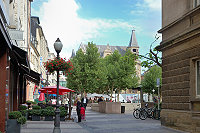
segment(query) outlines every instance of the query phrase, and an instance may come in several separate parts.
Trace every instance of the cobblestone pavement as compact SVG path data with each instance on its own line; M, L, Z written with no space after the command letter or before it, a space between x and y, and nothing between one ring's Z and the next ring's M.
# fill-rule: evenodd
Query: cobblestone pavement
M183 132L167 128L160 125L160 121L156 120L149 119L143 120L138 120L133 117L131 112L123 114L106 114L92 111L89 106L86 111L86 121L82 121L81 123L76 123L77 119L75 107L74 109L73 107L72 116L74 118L74 122L71 121L61 122L61 129L62 133L113 133L124 133L122 132L129 133L183 133ZM53 132L54 122L50 121L28 121L26 125L23 126L21 132L24 133L49 133Z

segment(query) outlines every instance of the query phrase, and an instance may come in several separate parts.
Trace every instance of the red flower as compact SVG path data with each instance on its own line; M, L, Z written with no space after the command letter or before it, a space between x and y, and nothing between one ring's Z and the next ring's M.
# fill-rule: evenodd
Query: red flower
M72 69L73 71L73 66L71 62L69 61L71 60L66 61L65 57L64 59L62 58L58 59L56 58L52 60L48 60L48 61L44 63L44 67L45 67L47 71L52 72L56 70L63 69L61 70L65 71L65 73L66 75L68 71L69 73Z

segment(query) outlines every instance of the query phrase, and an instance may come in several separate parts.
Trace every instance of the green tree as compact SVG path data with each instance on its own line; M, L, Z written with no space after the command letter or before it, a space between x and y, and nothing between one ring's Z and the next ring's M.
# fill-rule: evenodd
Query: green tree
M138 79L136 75L135 68L135 60L137 57L128 50L123 57L122 57L118 50L114 51L114 53L104 58L100 58L100 54L98 52L96 45L92 43L88 43L88 46L86 50L86 51L85 55L80 48L77 53L76 56L71 59L72 62L74 66L74 70L71 75L67 75L67 87L72 88L78 92L82 94L84 93L82 92L91 93L111 93L111 95L115 87L118 89L118 92L123 89L131 88L137 86L138 82Z
M137 63L135 61L137 58L138 57L129 50L128 49L123 57L122 56L119 62L120 66L118 72L118 77L117 82L116 86L117 84L118 99L119 101L119 93L122 91L120 90L131 89L134 87L138 86L138 78L136 72L135 64Z
M95 44L89 42L86 50L86 54L83 53L81 49L79 49L75 57L73 57L72 62L74 65L74 70L71 75L68 75L67 77L67 81L68 85L66 86L73 88L78 87L74 90L77 90L82 96L83 92L89 93L88 92L92 93L97 91L96 90L103 84L103 81L105 81L105 74L102 73L99 68L101 64L100 63L100 56L98 52L98 49Z
M136 75L135 64L136 55L132 54L130 50L127 51L123 57L119 53L117 50L115 52L109 56L105 57L105 64L107 67L108 75L107 73L108 80L108 84L107 84L110 89L109 88L109 92L111 93L111 96L114 89L115 90L118 92L118 95L120 91L123 90L132 88L138 85L138 79Z
M104 65L106 66L107 74L107 92L110 93L111 93L111 98L112 96L112 95L114 88L118 87L117 86L117 83L119 75L119 72L118 72L120 68L119 62L121 58L121 54L119 54L119 53L117 50L113 52L114 53L110 55L105 57L103 61L104 61Z
M141 82L142 88L144 93L145 92L151 94L154 92L152 91L154 88L155 92L153 93L158 94L158 90L156 86L157 82L156 84L156 79L159 78L161 79L162 75L162 71L161 67L160 67L156 65L152 67L145 73L144 78ZM162 83L161 81L160 83Z
M84 85L83 85L85 73L84 71L85 57L85 56L81 49L79 50L78 50L75 57L71 59L71 61L74 67L73 71L71 73L73 74L67 75L66 74L67 78L67 87L72 89L76 91L78 93L84 92L83 91Z
M92 43L94 42L89 42L86 51L85 58L86 56L85 65L85 77L84 82L85 80L84 84L85 86L84 91L87 93L88 92L92 93L96 91L99 87L98 85L100 84L98 84L99 78L98 80L99 76L100 75L97 75L102 73L99 73L98 68L99 70L100 60L100 54L98 53L98 49L95 44Z

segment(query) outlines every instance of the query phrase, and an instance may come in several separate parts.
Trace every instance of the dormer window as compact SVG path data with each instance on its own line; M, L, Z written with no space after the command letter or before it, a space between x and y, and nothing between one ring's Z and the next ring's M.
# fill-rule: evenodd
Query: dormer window
M136 52L136 49L132 49L133 52Z

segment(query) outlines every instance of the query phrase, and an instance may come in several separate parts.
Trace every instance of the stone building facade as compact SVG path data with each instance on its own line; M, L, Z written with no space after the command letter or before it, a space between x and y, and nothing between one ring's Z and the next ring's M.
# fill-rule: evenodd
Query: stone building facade
M43 64L43 62L46 62L48 58L49 48L48 49L48 44L43 31L42 27L40 26L40 22L39 17L33 17L32 15L31 20L31 35L30 56L30 68L40 74L41 81L39 85L37 86L32 82L30 82L30 86L29 93L27 93L27 99L33 101L35 100L33 99L39 98L38 89L44 86L45 84L44 80L47 79L46 70Z
M162 52L162 99L161 122L162 125L171 127L177 129L186 131L194 133L199 133L200 131L200 72L200 8L200 0L162 0L162 29L158 32L162 33L162 40L161 44L156 48Z
M0 131L5 133L6 129L6 120L7 122L9 112L18 110L18 106L26 101L26 89L28 81L32 81L37 83L40 81L39 74L29 69L30 67L28 59L28 52L30 29L30 7L32 0L22 0L18 1L8 0L0 0L0 37L1 39L0 48L0 102L1 100L0 107Z
M49 86L53 86L57 85L57 75L56 71L48 75L48 80ZM50 52L49 51L47 59L52 59L56 58L55 54Z

